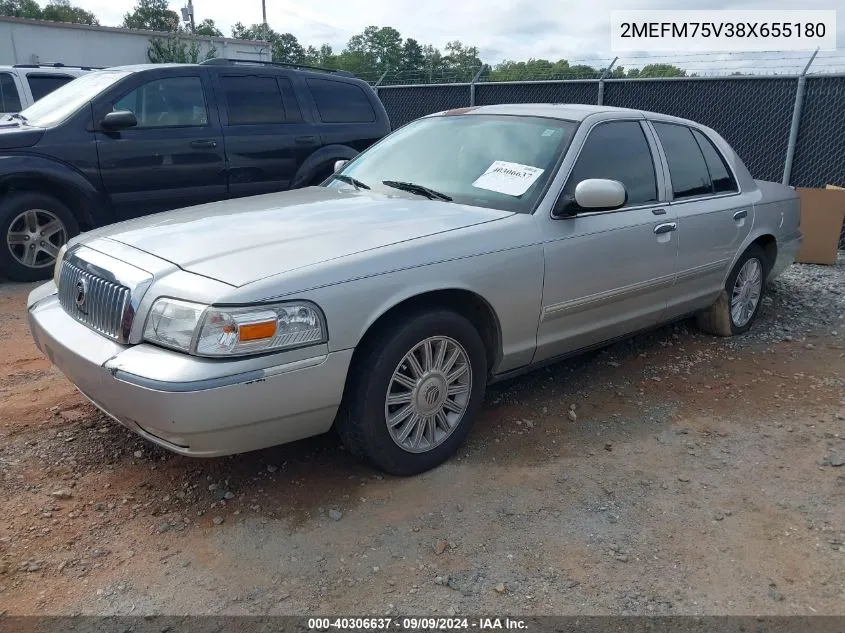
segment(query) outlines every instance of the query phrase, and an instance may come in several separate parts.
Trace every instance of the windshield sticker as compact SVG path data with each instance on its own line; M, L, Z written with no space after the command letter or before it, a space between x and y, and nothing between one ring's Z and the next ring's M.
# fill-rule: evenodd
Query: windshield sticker
M556 131L555 129L545 129L541 136L544 137L548 137L554 135Z
M474 187L488 190L512 196L522 196L545 170L536 167L505 161L495 161L481 176L472 183Z

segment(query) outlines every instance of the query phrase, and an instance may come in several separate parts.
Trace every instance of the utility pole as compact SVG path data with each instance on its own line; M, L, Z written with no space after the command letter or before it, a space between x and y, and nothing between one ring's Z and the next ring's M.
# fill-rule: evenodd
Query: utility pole
M263 33L264 41L267 42L268 32L268 28L266 12L266 0L262 0L262 15Z
M195 35L195 27L194 12L192 0L188 0L187 7L182 9L182 14L183 20L189 24L191 33Z

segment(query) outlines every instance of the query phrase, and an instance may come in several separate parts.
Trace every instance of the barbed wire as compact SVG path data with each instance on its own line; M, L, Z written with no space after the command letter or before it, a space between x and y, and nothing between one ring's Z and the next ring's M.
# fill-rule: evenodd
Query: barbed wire
M668 55L650 55L638 54L619 56L606 79L618 79L648 77L653 78L682 75L687 77L766 76L794 76L802 72L813 53L804 51L790 52L774 51L765 53L683 53ZM567 59L567 66L548 60L552 67L542 67L537 60L513 61L481 66L450 67L448 59L444 60L444 66L425 69L391 69L386 73L378 70L357 75L372 84L386 87L394 85L470 83L477 74L479 83L490 82L570 80L597 80L613 60L593 57ZM808 72L812 76L845 73L845 51L824 51L817 54ZM645 75L640 72L647 67L652 67ZM664 66L665 74L660 74L660 66Z

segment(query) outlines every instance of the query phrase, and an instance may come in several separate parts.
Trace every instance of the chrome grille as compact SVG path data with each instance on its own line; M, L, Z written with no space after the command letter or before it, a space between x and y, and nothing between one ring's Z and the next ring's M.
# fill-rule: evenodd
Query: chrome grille
M124 332L123 323L131 293L128 288L92 274L67 261L63 261L59 281L59 299L63 308L70 316L94 330L117 341L124 342Z

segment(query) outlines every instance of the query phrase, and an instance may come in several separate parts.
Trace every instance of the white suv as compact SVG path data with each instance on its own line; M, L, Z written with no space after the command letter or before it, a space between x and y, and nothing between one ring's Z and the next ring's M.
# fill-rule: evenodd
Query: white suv
M61 86L86 73L96 68L90 67L67 66L58 63L52 64L0 66L0 116L19 112L28 107L33 103Z

